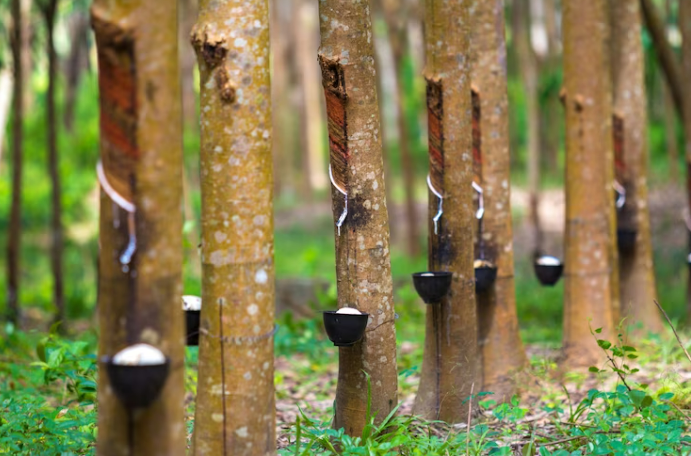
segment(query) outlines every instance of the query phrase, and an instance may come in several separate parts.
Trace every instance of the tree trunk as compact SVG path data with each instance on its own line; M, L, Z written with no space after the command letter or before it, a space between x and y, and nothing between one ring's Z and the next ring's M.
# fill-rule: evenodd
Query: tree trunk
M611 122L611 89L607 42L608 12L605 0L565 0L564 5L564 78L566 93L566 205L564 319L564 354L563 365L568 368L594 365L601 358L601 352L590 333L589 324L593 329L602 328L601 338L611 337L614 323L613 312L612 252L613 248L613 193L611 182L613 170Z
M310 1L302 0L298 6L296 15L298 19L295 36L298 69L303 97L304 116L301 123L304 153L303 158L307 175L304 180L308 190L308 198L312 199L314 190L322 190L326 188L328 183L326 172L327 166L324 159L322 136L324 127L322 114L321 97L319 82L320 73L313 56L318 47L318 10L317 5Z
M668 161L670 181L675 184L679 182L679 173L678 164L679 152L676 133L676 116L670 87L666 80L661 83L662 87L664 112L665 134L666 145L668 154ZM671 17L672 0L665 0L665 18Z
M397 109L396 115L398 143L401 160L405 198L405 212L407 228L406 232L407 236L406 249L409 256L414 257L418 255L420 250L415 198L415 176L413 160L410 149L410 141L406 119L405 104L405 89L403 85L404 59L407 49L406 31L407 19L407 8L403 7L393 0L383 0L383 9L393 56L396 85L395 97Z
M22 29L19 55L21 60L22 72L26 80L24 83L25 87L22 94L23 109L25 113L29 113L33 104L34 96L31 85L32 65L32 49L31 45L33 36L35 35L35 31L32 26L31 20L32 0L20 0L21 18L20 25Z
M74 112L79 85L82 73L88 68L89 38L90 27L89 18L86 12L79 11L74 13L70 19L70 53L67 61L64 114L63 117L63 123L66 130L71 133L73 128Z
M12 104L12 96L14 88L14 83L11 71L6 68L0 68L0 170L3 162L2 157L4 150L7 127L7 123L9 118L10 108Z
M294 28L302 27L296 21L288 22L295 14L295 1L271 0L270 15L270 44L273 70L271 83L272 99L272 140L273 169L279 170L274 177L274 193L279 200L283 195L294 195L296 191L296 180L297 156L302 166L302 179L297 189L303 199L311 200L312 192L308 160L305 151L301 154L296 139L298 130L303 122L297 118L305 117L301 111L299 116L292 115L299 110L296 101L295 91L301 88L293 86L293 72L297 70L296 58L297 46L290 46L296 41L292 36Z
M544 19L544 23L546 31L548 46L547 58L551 60L558 56L561 49L561 43L559 33L557 27L557 9L554 1L550 0L540 0L543 8Z
M509 401L516 391L514 376L527 362L520 337L515 298L513 254L512 219L510 199L510 164L508 119L509 113L507 85L506 52L504 30L504 13L502 0L477 0L474 6L471 23L471 52L472 82L479 92L480 108L480 138L481 184L483 191L485 211L478 239L484 258L498 267L497 277L491 289L477 294L479 345L482 351L483 367L483 390L494 392L497 401ZM539 136L533 132L533 147L537 147ZM531 121L538 122L536 105Z
M195 455L275 455L275 413L273 357L274 312L273 195L269 20L269 0L200 0L199 20L192 31L192 43L197 53L200 72L202 211L202 308L199 351L199 380L193 442Z
M393 105L386 85L395 78L395 70L393 62L393 54L387 33L377 33L376 27L374 31L375 51L375 66L379 109L381 117L380 124L380 135L382 143L382 150L386 187L386 197L390 220L389 226L390 232L390 243L393 247L400 245L401 235L401 227L396 223L397 217L397 208L393 196L395 174L392 169L393 153L391 145L391 131L390 127L393 123L389 118L390 111L387 107ZM370 0L371 7L374 12L374 22L385 21L382 0Z
M691 90L686 84L682 93L683 99L682 105L683 109L682 117L684 136L684 152L687 165L687 177L686 175L688 208L689 217L691 217ZM683 77L688 77L691 73L691 4L687 1L679 1L679 27L682 35L681 72ZM691 274L687 287L687 309L691 309ZM691 232L689 232L689 251L691 251ZM688 317L691 322L691 312L688 312Z
M318 8L317 4L310 0L298 0L294 6L294 14L282 19L293 23L293 42L284 44L294 48L295 58L295 70L302 97L301 102L304 114L299 124L302 138L302 151L303 169L306 174L303 178L306 192L311 200L315 192L327 189L329 184L324 154L323 136L325 127L323 123L323 108L319 84L320 70L314 59L314 54L319 47Z
M539 218L540 162L541 135L538 90L538 63L530 43L530 27L531 17L529 13L530 0L517 0L513 3L515 48L517 52L526 99L527 109L528 137L528 151L527 168L529 197L528 218L533 236L531 248L534 256L542 254L542 234Z
M653 301L656 297L648 204L647 173L648 169L647 130L647 104L644 80L644 59L641 35L641 17L639 3L626 0L611 0L610 11L612 36L611 43L611 63L613 87L613 105L615 114L621 117L621 147L615 143L615 167L619 182L626 190L626 204L619 210L617 228L637 230L636 247L632 250L619 251L620 293L623 316L627 317L627 325L641 325L645 331L659 332L663 329L659 313Z
M682 71L677 61L673 50L667 41L665 25L652 0L641 0L641 8L646 27L650 34L655 52L670 89L675 106L681 117L684 117L684 100L685 94ZM688 1L679 0L679 12L680 28L683 36L685 27L683 21L684 9L688 7Z
M359 436L367 422L368 397L371 397L371 411L380 423L397 405L396 335L389 244L389 233L374 62L374 43L368 2L354 2L350 0L324 0L319 3L321 42L319 57L327 109L331 169L335 183L348 194L346 198L337 188L332 188L333 213L335 221L340 219L346 200L348 213L341 227L335 230L338 307L351 306L371 315L363 339L353 346L339 348L339 371L335 405L335 428L344 428L348 435Z
M198 228L197 218L193 208L193 204L192 199L193 189L197 190L199 187L196 182L193 183L184 165L183 159L182 180L183 202L183 217L184 223L191 222L192 226L186 234L189 247L184 250L184 255L191 265L193 277L197 278L201 278L201 260L199 252L199 247L201 240Z
M677 117L669 86L666 81L662 81L663 102L664 108L665 141L667 152L669 175L670 182L676 185L679 181L679 169L678 165L679 155L679 149L677 141L677 135L676 128Z
M11 5L12 19L12 44L14 91L13 98L12 153L12 191L7 250L8 255L7 268L7 318L16 325L19 321L19 290L21 231L21 201L23 157L23 130L24 108L24 67L21 53L25 29L21 26L25 21L22 16L21 0L12 0Z
M197 105L196 94L194 84L194 69L196 61L194 51L189 45L189 35L197 17L198 5L197 0L178 0L179 16L178 40L179 46L180 76L182 92L182 101L183 125L187 128L198 129Z
M59 160L57 148L57 130L55 96L55 88L57 72L57 58L55 50L53 33L58 0L50 0L41 7L46 26L47 36L48 74L47 108L48 156L48 166L52 189L51 199L52 211L50 228L51 238L50 256L51 262L51 269L53 276L53 298L56 309L55 321L63 322L62 330L66 325L65 317L62 258L63 252L63 229L61 219L61 185L59 171Z
M413 410L414 414L453 423L468 420L468 410L464 403L472 391L481 392L474 271L473 266L473 233L474 213L472 199L473 161L466 158L472 153L471 133L472 127L470 73L468 64L470 57L470 1L427 0L425 21L426 69L429 137L430 180L436 191L443 195L444 211L436 229L431 219L429 225L429 270L452 271L454 275L451 289L442 302L427 307L425 347L419 388ZM439 200L430 190L429 197L430 218L437 213Z
M92 22L96 38L99 64L100 114L101 141L100 150L101 167L99 289L98 303L100 324L99 355L113 355L126 346L141 342L156 346L169 358L171 369L160 396L151 406L130 415L114 394L104 364L99 364L97 454L102 455L181 456L185 454L183 317L180 300L182 292L182 218L181 213L182 157L181 118L177 42L177 3L142 0L127 2L96 0L92 8Z

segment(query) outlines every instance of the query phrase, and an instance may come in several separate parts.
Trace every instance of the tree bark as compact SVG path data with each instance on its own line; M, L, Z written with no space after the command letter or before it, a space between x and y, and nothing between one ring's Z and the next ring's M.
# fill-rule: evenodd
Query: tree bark
M377 33L376 27L374 31L375 51L375 66L379 109L381 117L380 124L380 135L382 143L382 151L385 176L387 206L390 211L390 218L394 221L389 223L390 235L390 245L395 246L400 245L401 235L401 227L396 223L397 217L397 208L393 196L395 174L392 169L393 153L391 142L390 126L392 123L388 117L387 107L392 104L385 88L388 82L394 79L396 70L393 62L393 54L387 33ZM382 0L370 0L371 7L374 12L374 22L385 21Z
M198 21L193 29L191 40L197 54L200 72L202 211L202 308L199 351L199 380L193 442L195 455L275 455L275 411L273 362L274 304L273 219L273 195L269 20L269 0L201 0Z
M305 183L308 189L308 197L312 200L314 190L321 191L327 187L328 181L326 174L327 165L325 164L322 137L324 128L322 115L321 94L319 83L320 71L314 60L314 53L318 48L318 10L317 5L310 1L301 0L298 6L296 16L299 18L295 32L296 54L297 52L298 69L303 98L304 116L301 122L304 168L307 173Z
M80 11L74 13L70 19L70 53L66 63L66 74L65 101L63 123L66 130L71 134L73 127L75 105L82 73L88 68L89 38L90 26L88 13Z
M52 209L50 229L51 237L50 257L53 280L53 299L56 310L55 321L63 322L61 327L63 332L66 324L65 316L62 257L63 253L63 230L61 218L61 186L59 170L59 160L57 148L57 128L55 98L55 88L57 73L57 58L55 50L53 33L58 0L48 0L48 2L41 5L47 32L48 76L47 104L48 160L48 167L52 187L51 202Z
M474 213L472 201L473 164L471 134L472 127L470 73L470 1L427 0L425 20L426 68L429 139L430 179L436 191L443 195L444 211L436 231L431 219L429 225L429 270L453 271L453 280L450 291L441 303L428 306L427 311L425 344L420 383L413 410L414 414L451 423L468 420L468 407L463 406L473 390L481 391L481 366L479 356L473 256L473 233ZM430 220L437 211L439 199L430 190L429 197Z
M182 150L176 3L147 0L120 2L96 0L91 11L98 52L99 74L101 143L100 148L101 170L99 284L98 306L100 324L99 355L113 355L126 346L141 342L157 346L170 360L170 372L160 396L151 406L130 415L114 394L103 364L99 364L97 455L121 455L172 456L185 454L183 313L180 308L182 289L182 218L181 214Z
M31 81L33 58L31 45L33 36L35 35L35 31L32 25L31 20L32 0L20 0L21 18L20 27L22 27L20 49L19 54L23 70L23 74L26 79L22 95L23 108L25 113L29 112L33 104L34 96L30 81Z
M668 156L669 176L672 183L676 184L679 180L679 173L678 164L679 152L676 133L676 115L670 87L666 80L661 81L664 112L665 137ZM672 0L665 0L665 18L669 18L671 15Z
M612 149L610 70L608 64L609 54L607 46L608 24L608 12L605 0L565 0L564 5L564 78L566 93L566 204L564 322L564 358L561 365L568 368L594 365L600 359L601 353L590 332L589 325L594 329L603 328L602 338L611 337L614 323L612 302L614 285L612 280L613 222L613 193L611 182L613 164Z
M311 200L312 192L309 164L306 151L301 152L297 139L298 131L303 122L293 115L296 111L300 112L300 118L304 117L301 103L296 103L295 91L302 91L300 86L295 87L293 79L297 70L296 60L297 46L291 46L295 41L292 30L303 26L296 20L289 24L289 18L296 16L294 1L271 0L270 15L270 41L273 73L271 82L272 100L272 140L273 168L279 171L274 177L274 194L279 198L284 195L294 195L297 190L302 199ZM296 172L299 160L302 173Z
M413 160L410 149L410 141L406 119L405 104L405 90L403 86L404 60L407 49L406 31L407 19L407 8L401 6L394 0L382 0L382 4L394 61L394 71L396 83L395 97L397 109L396 121L397 123L398 143L401 160L405 198L405 212L407 228L406 232L407 236L406 249L409 256L414 257L418 255L420 250L415 198L415 176Z
M528 220L531 225L532 237L532 251L535 256L542 254L542 234L539 217L540 166L541 144L540 112L538 94L538 64L537 59L532 49L530 39L530 29L531 17L529 13L530 0L517 0L513 3L515 48L517 53L525 92L527 108L528 138L528 151L527 168L529 197Z
M25 21L22 16L21 0L12 0L11 5L12 19L12 46L14 91L13 95L12 154L12 191L7 252L7 315L9 321L18 324L20 315L19 302L20 253L21 239L21 201L23 157L23 130L24 108L24 68L22 56L22 45L25 31L22 25Z
M477 294L479 343L483 361L483 390L492 391L498 401L509 401L516 391L514 375L528 363L519 333L515 296L513 254L512 219L510 199L510 164L508 119L509 113L507 86L506 51L504 28L504 13L502 0L477 0L474 6L471 21L471 54L472 82L479 92L480 108L480 138L481 184L483 192L485 210L478 241L486 259L498 267L497 277L491 289ZM539 135L534 132L532 146L537 147ZM531 121L538 122L537 105Z
M644 79L644 59L641 35L641 16L639 3L626 0L610 0L610 12L612 36L611 43L611 61L613 88L613 105L615 114L621 117L621 135L623 142L620 148L615 143L615 156L620 149L622 155L615 157L616 174L626 191L626 201L618 216L618 228L637 230L636 249L619 251L620 293L623 316L627 317L627 325L641 325L645 331L659 332L663 329L659 312L653 301L656 297L648 204L647 172L648 168L647 132L647 104Z
M374 50L369 2L354 2L350 0L324 0L319 3L321 42L318 56L321 67L327 110L331 168L335 183L347 193L348 214L342 226L335 230L336 252L336 270L339 307L350 306L370 314L364 338L353 346L339 348L339 371L335 405L335 428L345 428L347 435L360 436L367 420L368 390L371 386L371 410L379 423L397 406L396 337L389 243L389 233L374 62ZM339 219L344 208L344 194L332 187L333 214L335 221ZM367 375L371 380L368 387Z
M194 52L189 45L189 35L194 24L197 18L198 4L197 0L177 0L179 10L178 47L179 45L180 76L182 92L182 101L183 125L188 128L198 129L197 104L194 82L194 69L196 61Z

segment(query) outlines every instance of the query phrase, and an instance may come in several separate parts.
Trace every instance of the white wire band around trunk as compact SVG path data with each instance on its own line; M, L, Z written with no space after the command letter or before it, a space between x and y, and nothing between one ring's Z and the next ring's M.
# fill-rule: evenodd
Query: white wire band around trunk
M335 181L333 177L331 164L329 164L329 174L330 180L332 184L338 191L344 195L344 208L342 213L336 223L337 228L338 232L338 236L340 236L340 229L345 220L348 213L348 196L347 192L338 185Z
M438 222L443 214L443 198L442 194L435 189L432 184L431 179L429 173L426 180L428 187L433 194L438 197L439 201L438 210L437 214L433 217L434 229L435 235L438 234Z
M128 243L126 248L122 253L119 258L120 263L127 269L127 265L131 262L133 256L136 251L136 229L134 215L136 211L136 206L121 195L112 187L108 181L103 168L102 162L99 160L96 167L97 175L100 186L103 190L114 203L128 213Z
M476 219L480 220L481 219L483 218L484 214L484 204L483 191L480 185L479 185L474 181L473 180L472 185L473 189L478 193L478 209L476 213Z
M103 162L99 161L96 167L98 179L101 186L104 191L110 198L114 202L125 211L132 213L136 211L136 208L134 204L130 202L117 192L109 183L105 174L102 163Z

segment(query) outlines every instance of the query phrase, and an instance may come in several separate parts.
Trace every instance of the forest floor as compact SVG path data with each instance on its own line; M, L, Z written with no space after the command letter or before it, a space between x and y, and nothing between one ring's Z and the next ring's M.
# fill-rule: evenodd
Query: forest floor
M472 454L559 454L560 448L568 454L618 454L615 448L629 446L629 452L620 454L687 454L691 439L688 435L691 409L691 360L685 359L681 346L669 337L655 337L640 341L641 348L637 350L628 345L620 358L614 345L608 350L616 364L615 370L603 353L602 364L595 369L564 373L557 369L558 350L536 345L526 347L531 366L518 378L519 391L509 404L498 406L487 391L477 394L469 438L465 422L453 426L419 421L410 438L421 438L416 433L425 431L443 441L451 442L459 435L468 440L465 450ZM277 443L279 448L291 448L286 454L301 454L311 441L317 442L312 448L323 446L317 437L324 434L331 424L338 366L334 361L318 365L308 356L277 357ZM410 416L419 378L416 369L402 371L399 377L399 416ZM314 430L303 430L301 451L295 453L296 423L299 417ZM405 356L417 352L418 347L411 343L399 344L399 356ZM526 453L525 448L530 445L534 453Z

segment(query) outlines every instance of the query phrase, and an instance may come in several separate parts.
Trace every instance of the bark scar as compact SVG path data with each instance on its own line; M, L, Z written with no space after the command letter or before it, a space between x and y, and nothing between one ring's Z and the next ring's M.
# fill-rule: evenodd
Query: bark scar
M472 113L472 141L473 163L474 179L477 184L482 184L482 147L481 124L481 101L479 89L473 85L471 89Z
M338 59L331 59L320 54L318 58L322 74L322 84L324 88L328 121L328 133L332 176L335 183L343 189L348 191L347 167L350 156L348 148L348 123L346 105L347 107L348 96L346 91L345 74L343 66Z
M429 156L430 178L433 187L443 195L444 193L443 177L444 173L444 139L443 116L443 82L441 78L426 77L427 84L426 95L428 115L429 143L428 152Z

